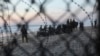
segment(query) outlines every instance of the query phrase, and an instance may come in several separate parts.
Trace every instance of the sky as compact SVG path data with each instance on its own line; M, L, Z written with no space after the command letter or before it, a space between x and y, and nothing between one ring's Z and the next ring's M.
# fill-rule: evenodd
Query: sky
M8 24L12 26L13 25L17 24L18 23L22 23L21 18L22 17L26 18L25 19L25 21L29 21L30 20L29 24L30 23L32 25L45 25L44 22L46 22L48 24L52 24L52 23L49 19L48 17L47 17L43 14L42 13L35 18L34 17L40 10L39 6L43 3L44 0L35 0L36 2L35 4L31 4L30 1L32 0L10 0L10 3L6 3L2 1L4 0L0 0L0 28L1 26L4 30L5 32L5 30L2 26L4 22L1 17L3 14L4 13L4 18L8 23ZM67 11L68 7L67 5L69 4L66 4L72 1L70 0L65 0L67 1L59 0L48 0L46 4L44 5L46 12L46 14L50 16L51 17L53 21L57 21L58 19L58 24L62 24L66 23L66 20L69 19L76 19L78 22L83 20L86 19L84 22L85 26L89 26L91 25L89 17L88 18L86 13L90 14L91 19L94 19L92 20L96 19L97 13L92 14L94 15L91 14L94 10L94 6L96 1L94 0L88 0L91 2L89 3L85 3L86 0L74 0L74 2L70 3L70 8L71 12ZM38 31L39 26L34 26L36 27L30 27L31 31ZM16 26L15 28L11 27L11 30L14 32L16 32L16 28L17 30ZM16 9L16 13L12 11L15 9L14 8ZM74 13L75 15L76 16L72 16L72 14L70 13ZM4 5L4 8L1 7L1 5ZM11 17L10 18L7 16L11 15ZM27 13L26 10L29 9L29 10ZM79 8L81 7L85 9L83 9ZM2 8L4 12L2 13ZM64 15L62 18L61 16L64 14ZM14 4L15 5L17 6L15 8ZM16 5L16 3L17 3L19 4ZM1 27L0 30L1 32ZM31 5L31 9L30 7ZM4 35L6 35L5 33ZM21 2L18 2L19 1ZM83 11L84 10L86 11Z
M66 0L66 2L65 4L65 1L61 0L48 0L46 4L44 6L46 10L46 14L48 14L54 21L58 20L61 15L64 14L63 18L62 16L61 19L57 22L60 23L64 23L67 21L65 20L69 18L73 18L80 19L77 21L82 21L84 19L88 19L85 21L85 25L90 25L90 21L88 17L87 17L86 11L87 13L89 14L94 11L93 10L95 4L95 0L90 0L90 3L92 4L87 4L86 5L85 0L74 0L74 2L70 3L70 6L71 12L66 11L67 7L66 3L67 5L67 3L71 2L71 0ZM4 12L4 17L8 22L10 21L10 24L15 24L21 22L21 19L19 18L24 17L26 21L31 20L29 19L33 19L33 20L30 21L30 24L37 25L44 25L44 21L43 23L44 20L47 24L51 24L51 22L45 15L41 13L39 17L38 15L35 20L32 18L34 18L34 17L37 13L38 11L39 13L40 8L39 10L39 6L43 3L44 0L36 0L36 3L35 4L31 4L30 1L32 0L10 0L10 3L3 3L4 7L8 8L7 7L9 8L7 9L5 9ZM14 9L13 5L15 5L18 1L17 7L16 5L16 10L17 14L15 13L13 13L13 7ZM27 15L23 16L25 13L26 8L27 9L29 9L29 10L26 14ZM86 12L85 11L84 13L83 9L81 9L78 5L82 6L85 10ZM72 17L71 13L73 13L77 16L76 17ZM0 19L0 24L3 24L3 22L1 18ZM9 21L8 19L8 15L12 15L11 16ZM75 3L75 2L78 4L77 6ZM94 15L94 20L95 18L95 13ZM30 8L29 7L29 6L33 6ZM1 13L0 13L1 16L3 14ZM67 12L66 13L66 14L63 13ZM18 2L19 1L21 2ZM92 19L92 16L91 17Z

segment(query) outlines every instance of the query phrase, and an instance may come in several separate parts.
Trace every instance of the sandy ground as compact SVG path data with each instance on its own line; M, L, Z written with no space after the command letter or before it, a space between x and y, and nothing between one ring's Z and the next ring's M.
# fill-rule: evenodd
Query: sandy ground
M23 43L21 39L21 35L17 35L16 37L18 40L19 45L14 49L12 54L14 55L12 56L40 56L40 52L41 50L39 47L40 41L38 40L43 40L43 45L44 49L42 48L44 51L45 49L46 56L53 56L51 55L56 56L76 56L74 55L81 56L87 56L89 52L89 56L90 55L96 56L95 46L95 42L96 36L95 29L93 29L89 27L88 26L84 32L78 31L80 30L76 30L71 34L64 34L56 35L45 37L35 37L35 34L33 33L31 33L28 35L29 41L28 43ZM0 56L4 56L4 54L2 48L1 48L0 52Z

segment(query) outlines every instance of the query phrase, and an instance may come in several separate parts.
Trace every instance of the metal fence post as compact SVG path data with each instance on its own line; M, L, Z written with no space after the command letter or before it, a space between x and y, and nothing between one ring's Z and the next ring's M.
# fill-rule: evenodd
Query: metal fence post
M98 6L97 5L98 16L98 20L97 18L98 22L98 24L97 28L98 26L97 31L97 41L96 45L98 56L100 56L100 6L99 8L100 4L100 1L98 0L97 0Z

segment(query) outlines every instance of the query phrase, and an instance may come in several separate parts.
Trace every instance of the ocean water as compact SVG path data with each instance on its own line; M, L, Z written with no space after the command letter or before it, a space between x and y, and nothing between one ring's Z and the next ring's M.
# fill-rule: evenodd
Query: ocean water
M18 30L16 26L11 26L9 27L11 28L7 27L8 31L7 33L6 31L3 26L2 28L1 26L0 31L0 36L1 38L3 34L3 38L5 35L5 37L12 34L11 33L13 34L14 33L20 34L20 29ZM40 26L38 25L36 26L29 26L28 31L29 32L37 32Z
M27 31L36 32L39 30L40 25L29 25L28 29L30 29ZM10 29L8 26L8 30L12 29L11 30L12 33L20 31L20 28L19 31L15 25L11 25L13 26L10 26ZM84 26L91 26L91 23L89 21L85 21ZM5 31L4 27L1 27L3 31L4 33ZM46 26L49 27L49 25ZM79 28L79 23L78 26ZM42 27L44 26L43 24ZM1 33L1 28L0 31Z
M38 31L38 30L40 26L29 26L28 31L30 31L34 32ZM14 27L11 27L11 31L14 32L12 33L20 31L20 29L18 30L16 26L12 26Z
M10 39L12 35L12 34L17 33L17 34L20 34L20 29L18 30L16 26L10 26L10 29L9 29L9 27L8 27L8 32L5 31L4 27L3 27L0 29L0 42L2 42L3 41L5 45L5 43L7 43L7 39L9 38ZM28 32L33 32L36 33L38 30L40 26L38 25L38 26L29 26L29 29ZM11 29L11 32L10 32L10 29ZM11 34L11 33L13 33Z

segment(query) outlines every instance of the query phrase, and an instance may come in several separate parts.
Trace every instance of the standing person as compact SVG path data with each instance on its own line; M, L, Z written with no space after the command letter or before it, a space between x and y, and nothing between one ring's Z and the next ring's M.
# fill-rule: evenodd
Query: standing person
M48 29L46 24L44 27L44 36L47 36Z
M82 22L80 22L80 30L83 31L84 29L84 23Z
M43 30L42 25L41 25L38 32L37 31L37 36L41 36L43 34Z
M61 34L62 30L62 29L61 25L58 25L56 29L56 34Z
M52 33L52 28L50 24L48 29L50 30L48 32L50 36Z
M28 42L27 31L26 27L24 26L26 25L22 25L21 30L22 37L22 41L23 43L25 38L27 43Z
M28 28L27 24L24 22L24 18L22 18L22 20L23 21L21 26L22 42L25 42L26 39L26 42L28 42L28 37L27 36L28 33L27 33L27 28ZM25 39L25 40L24 40Z
M96 29L97 24L97 20L95 20L94 22L94 26Z
M66 23L67 25L70 24L69 18Z

